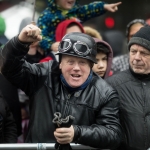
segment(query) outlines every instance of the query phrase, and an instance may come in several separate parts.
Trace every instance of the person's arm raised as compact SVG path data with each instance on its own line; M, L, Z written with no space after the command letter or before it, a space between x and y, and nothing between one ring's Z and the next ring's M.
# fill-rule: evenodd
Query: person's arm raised
M12 84L26 92L29 95L35 91L36 89L38 81L41 81L43 71L39 71L41 67L40 64L35 64L33 65L25 61L24 56L28 53L30 44L32 43L41 40L40 30L38 27L31 24L32 25L28 25L24 28L22 30L18 36L16 36L7 42L6 44L0 52L0 57L1 63L0 61L1 68L1 72ZM44 69L43 67L43 70L45 70L48 68Z
M23 28L18 37L19 41L23 43L29 43L36 42L42 40L41 32L40 27L39 29L36 25L30 24L28 25L27 26Z
M121 2L117 2L119 3L106 4L104 4L104 9L110 12L116 12L118 10L118 6L123 3Z

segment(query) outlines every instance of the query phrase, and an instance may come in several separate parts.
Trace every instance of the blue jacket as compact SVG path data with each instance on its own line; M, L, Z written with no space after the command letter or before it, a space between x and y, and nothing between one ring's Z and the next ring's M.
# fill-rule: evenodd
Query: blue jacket
M58 8L54 1L55 0L49 0L48 6L41 14L38 19L38 21L37 23L39 27L42 31L43 40L40 43L41 48L42 48L45 50L50 50L52 43L56 42L55 41L55 31L58 24L59 23L67 19L74 18L72 17L77 18L83 22L84 22L94 17L96 17L105 13L104 7L103 7L105 3L103 2L94 2L87 5L81 6L80 6L76 3L72 9L68 11L68 13L64 16L62 15L62 11L59 9Z

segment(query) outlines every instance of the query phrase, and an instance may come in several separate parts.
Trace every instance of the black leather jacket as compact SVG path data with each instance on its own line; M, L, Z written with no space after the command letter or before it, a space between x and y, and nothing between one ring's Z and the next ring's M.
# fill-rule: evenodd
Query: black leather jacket
M135 74L130 68L129 70L121 72L111 77L107 78L107 82L116 89L119 94L120 102L120 118L122 126L124 130L125 135L124 140L120 147L121 150L147 150L150 146L150 75L141 75Z
M75 117L73 124L75 131L74 142L94 147L103 148L114 148L118 146L121 140L121 127L119 122L118 113L119 108L118 101L118 96L116 93L105 81L94 74L91 83L83 90L73 93L69 93L61 82L60 77L61 72L59 69L59 64L55 61L51 61L43 63L37 64L30 64L22 59L28 50L28 45L27 47L18 41L17 36L10 41L6 45L2 51L1 56L3 62L2 71L4 75L9 81L17 86L23 90L31 99L30 104L30 109L31 115L29 127L29 131L27 137L26 142L30 142L34 143L41 142L48 143L55 142L54 134L55 126L52 122L52 120L54 117L54 113L60 111L63 117L70 115Z
M15 121L11 112L8 105L4 99L2 94L0 90L0 143L16 143L17 141L17 127Z

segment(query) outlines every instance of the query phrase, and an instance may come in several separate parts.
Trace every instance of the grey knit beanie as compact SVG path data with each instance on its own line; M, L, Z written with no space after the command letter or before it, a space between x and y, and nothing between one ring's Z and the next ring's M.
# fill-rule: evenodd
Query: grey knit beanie
M149 50L150 50L150 26L147 25L143 27L137 32L136 32L130 40L128 44L128 48L130 51L130 47L134 44L137 44L144 47L145 48Z

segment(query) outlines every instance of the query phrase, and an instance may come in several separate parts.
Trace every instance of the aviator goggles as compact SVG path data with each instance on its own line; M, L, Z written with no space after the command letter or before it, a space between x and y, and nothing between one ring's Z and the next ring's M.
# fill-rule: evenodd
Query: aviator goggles
M78 55L83 56L87 56L90 52L91 54L92 49L90 49L88 45L86 43L79 41L74 42L76 43L72 43L70 39L64 39L64 41L63 39L59 45L59 52L66 52L70 50L74 50L74 52Z

